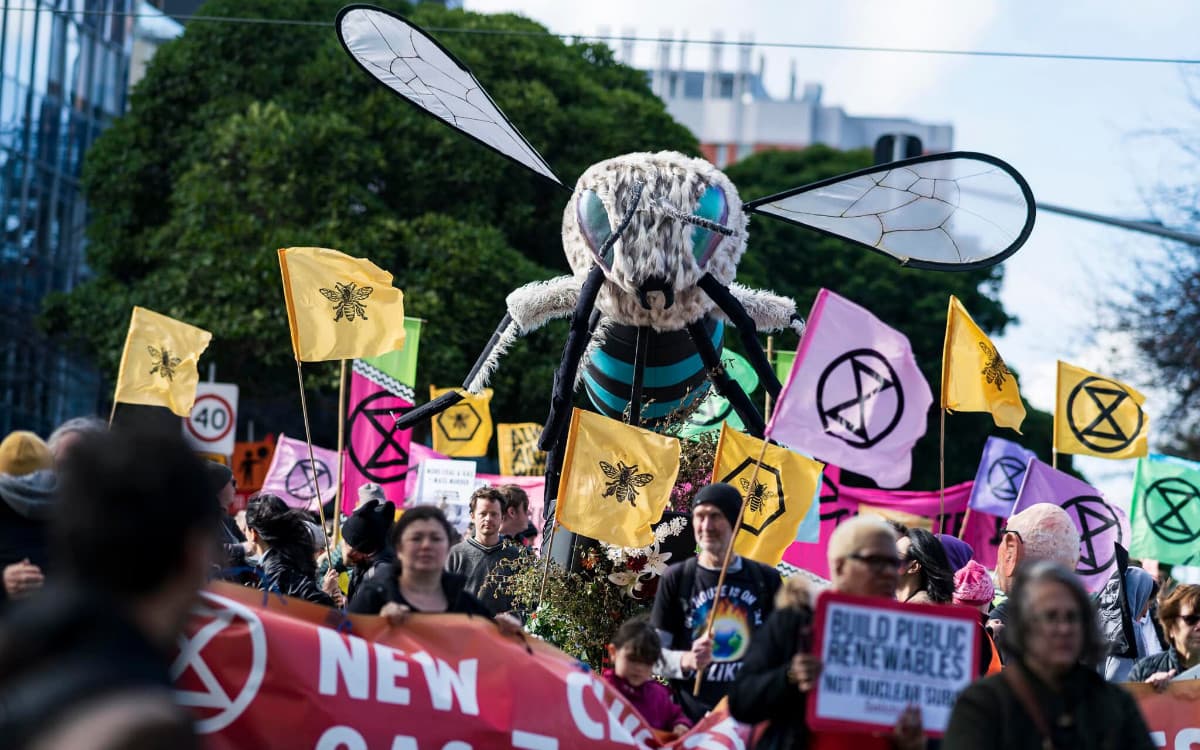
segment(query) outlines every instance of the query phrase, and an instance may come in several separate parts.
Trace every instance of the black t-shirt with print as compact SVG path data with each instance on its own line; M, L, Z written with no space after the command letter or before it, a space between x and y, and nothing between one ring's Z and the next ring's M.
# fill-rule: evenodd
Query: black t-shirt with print
M773 609L775 596L781 586L781 578L776 569L739 557L740 569L727 571L713 629L713 661L706 670L698 701L702 706L683 706L692 714L709 710L727 693L741 666L755 631L763 625ZM703 634L715 597L719 571L703 568L692 558L669 568L660 581L651 615L651 623L657 630L669 633L669 642L664 642L663 647L674 650L689 650L693 640ZM694 681L693 676L685 681L673 681L681 697L690 698ZM680 591L688 574L687 568L691 569L691 591Z

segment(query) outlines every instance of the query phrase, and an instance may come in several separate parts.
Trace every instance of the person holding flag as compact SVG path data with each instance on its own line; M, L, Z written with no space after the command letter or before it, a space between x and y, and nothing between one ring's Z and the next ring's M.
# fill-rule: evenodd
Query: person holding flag
M660 580L650 617L664 644L658 673L671 679L686 714L697 721L727 693L757 632L774 609L774 597L782 584L780 574L773 568L735 554L727 569L722 595L718 597L718 580L727 549L734 541L734 530L742 504L742 495L730 484L716 483L702 488L693 499L692 522L700 555L671 566ZM709 638L706 633L711 608L718 608L718 623ZM698 695L693 695L693 679L698 671L704 674Z

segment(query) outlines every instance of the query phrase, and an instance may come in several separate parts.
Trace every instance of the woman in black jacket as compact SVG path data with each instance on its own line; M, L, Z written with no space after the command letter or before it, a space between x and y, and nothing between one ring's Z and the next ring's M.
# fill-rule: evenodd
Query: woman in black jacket
M388 532L388 543L395 552L396 563L382 565L376 574L362 584L351 599L347 611L362 614L381 614L398 624L411 613L458 613L491 617L491 612L466 589L466 578L445 571L453 528L439 508L431 505L418 505L406 510Z
M300 512L289 509L279 496L264 494L251 499L246 509L246 523L248 540L262 560L259 565L261 586L266 591L303 599L326 606L335 606L334 600L316 585L313 535Z
M1164 690L1171 679L1181 672L1200 665L1200 585L1190 584L1180 584L1160 601L1158 615L1170 646L1164 651L1141 659L1135 663L1128 677L1131 682L1147 682L1153 684L1157 690Z

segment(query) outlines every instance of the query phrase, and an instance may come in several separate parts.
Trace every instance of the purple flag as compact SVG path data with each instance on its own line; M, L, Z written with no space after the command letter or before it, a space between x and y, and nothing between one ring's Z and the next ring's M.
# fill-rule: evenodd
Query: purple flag
M1050 503L1061 506L1073 520L1081 536L1080 558L1075 571L1089 591L1098 591L1116 569L1115 543L1128 547L1131 537L1130 525L1126 512L1106 502L1101 492L1083 481L1056 469L1035 458L1030 461L1017 500L1010 513L1015 514L1037 503Z
M767 430L768 436L795 450L870 477L882 487L902 487L911 477L911 452L915 443L925 434L928 411L933 401L930 389L916 363L907 337L882 323L867 310L823 288L815 300L801 344Z
M969 505L972 509L1007 519L1019 493L1029 461L1036 458L1036 453L1005 439L990 436L986 441L975 479Z
M290 507L315 511L318 494L322 503L331 501L335 495L340 467L337 451L313 446L313 460L309 459L308 445L303 441L292 439L280 434L268 473L260 492L278 495Z

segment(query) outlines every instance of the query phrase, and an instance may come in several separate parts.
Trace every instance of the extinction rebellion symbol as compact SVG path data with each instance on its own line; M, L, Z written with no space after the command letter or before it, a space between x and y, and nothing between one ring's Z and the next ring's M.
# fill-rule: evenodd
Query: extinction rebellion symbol
M890 434L899 422L904 410L904 394L899 378L887 359L873 349L858 349L846 353L833 360L820 375L817 387L817 407L824 430L853 448L864 449L872 447Z
M1124 544L1120 522L1115 512L1102 498L1095 496L1080 496L1063 503L1061 507L1070 514L1073 510L1081 532L1080 558L1076 568L1077 573L1084 576L1096 575L1106 570L1115 563L1114 535L1116 544ZM1115 527L1115 531L1109 531Z
M355 467L369 480L382 485L403 479L407 475L409 461L408 446L401 443L397 438L403 432L395 427L396 417L410 411L412 406L394 406L400 399L384 389L361 400L350 417L351 434L370 434L372 442L379 441L369 456L360 456L353 439L348 443L350 459Z
M1075 437L1089 449L1102 453L1116 453L1128 447L1141 433L1145 417L1143 410L1126 389L1114 381L1096 377L1087 377L1074 387L1068 397L1066 407L1068 425ZM1128 435L1121 423L1128 425L1136 420L1136 426Z
M991 464L987 473L987 485L994 497L1003 501L1011 501L1017 498L1022 478L1026 469L1026 465L1016 458L1011 456L1002 456Z
M333 476L328 466L318 458L314 463L307 459L301 459L292 466L285 478L285 488L288 493L301 500L309 500L317 496L318 487L327 490L333 488Z
M1152 532L1161 539L1170 544L1189 544L1200 538L1200 488L1181 478L1174 477L1157 480L1148 487L1145 494L1144 513Z

